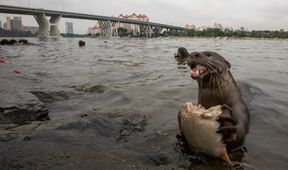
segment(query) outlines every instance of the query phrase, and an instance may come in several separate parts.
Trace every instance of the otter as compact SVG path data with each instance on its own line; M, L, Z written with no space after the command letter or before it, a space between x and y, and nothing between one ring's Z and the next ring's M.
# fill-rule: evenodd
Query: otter
M189 53L186 48L182 47L179 47L176 54L175 52L174 55L174 56L176 60L180 63L185 63L189 55Z
M194 52L190 53L188 57L187 62L191 69L191 75L192 79L197 80L198 84L198 104L206 108L207 109L213 106L222 105L222 113L217 120L220 124L219 130L216 132L223 135L222 141L225 143L228 150L229 151L233 150L242 146L249 129L250 115L249 111L245 103L242 98L240 91L230 71L231 65L226 59L217 53L212 51L205 51L201 52Z
M22 39L18 40L19 45L20 44L24 44L27 45L29 43L28 40L24 39Z
M0 41L0 45L9 45L9 40L7 39L3 39Z
M13 45L17 44L17 41L15 39L11 39L8 44L9 45Z
M0 45L34 45L34 43L32 43L25 39L19 39L18 41L14 39L9 40L7 39L3 39L0 41Z
M79 47L81 47L85 46L85 41L80 40L78 43Z

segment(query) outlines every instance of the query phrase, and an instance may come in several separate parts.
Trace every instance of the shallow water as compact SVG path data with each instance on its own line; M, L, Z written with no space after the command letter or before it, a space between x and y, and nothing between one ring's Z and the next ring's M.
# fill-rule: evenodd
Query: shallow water
M188 160L175 150L177 140L175 136L178 132L177 113L180 105L187 101L197 102L197 83L191 80L189 69L184 65L178 65L173 56L179 46L186 47L189 52L196 51L210 50L215 51L224 56L232 65L231 71L234 77L239 84L251 113L251 120L250 131L246 139L245 145L247 149L241 164L243 169L288 169L288 116L287 112L288 108L288 40L259 40L167 38L139 39L135 38L117 38L113 39L87 38L85 47L78 48L78 38L64 38L41 40L30 38L36 45L18 46L0 46L0 55L6 59L11 68L21 70L21 75L16 75L9 72L1 73L3 78L20 83L22 88L26 91L32 92L48 105L51 120L46 123L43 128L29 133L31 137L30 145L39 146L31 150L20 140L14 140L0 143L3 147L0 151L2 155L9 155L8 150L12 148L17 148L10 158L2 156L3 167L14 167L48 169L49 165L40 165L36 161L56 162L56 167L72 168L62 162L66 154L59 156L53 160L52 151L57 150L68 154L82 164L83 169L94 168L87 165L96 160L98 168L108 167L113 168L109 163L114 160L116 169L126 164L133 169L149 168L186 168L190 166L195 169L207 169L224 168L218 163L194 163L193 159ZM80 155L91 155L84 161L76 157ZM25 155L24 161L19 159Z

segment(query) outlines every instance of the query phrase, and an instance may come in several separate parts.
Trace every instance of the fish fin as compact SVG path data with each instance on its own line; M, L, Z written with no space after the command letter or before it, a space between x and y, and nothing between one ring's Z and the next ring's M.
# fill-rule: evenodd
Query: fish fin
M233 166L233 165L232 161L231 161L226 149L227 148L224 148L221 153L221 159L223 160L230 165Z
M211 113L205 113L201 114L201 117L206 119L210 119L214 117L213 116Z

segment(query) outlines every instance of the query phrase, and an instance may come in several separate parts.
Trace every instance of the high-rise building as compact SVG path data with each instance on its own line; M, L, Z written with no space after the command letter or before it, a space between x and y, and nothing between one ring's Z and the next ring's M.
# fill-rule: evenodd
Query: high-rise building
M66 22L65 25L65 29L67 34L73 34L73 23L71 22Z
M22 31L22 17L13 17L13 20L11 20L11 30L14 31Z
M11 31L11 19L8 15L6 18L6 22L4 24L4 26L3 26L5 30L7 30Z

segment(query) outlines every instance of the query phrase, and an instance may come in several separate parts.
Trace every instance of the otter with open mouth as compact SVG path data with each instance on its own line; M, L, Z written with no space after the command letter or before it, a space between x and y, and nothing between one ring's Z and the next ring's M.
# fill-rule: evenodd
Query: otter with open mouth
M228 151L235 149L243 145L245 137L248 132L249 128L250 115L246 105L242 98L240 91L230 71L231 64L223 57L216 52L208 51L204 51L202 52L194 52L190 53L187 62L191 69L191 75L192 79L197 80L198 84L198 104L201 105L207 109L213 106L222 105L222 113L217 120L220 124L219 129L217 133L223 134L222 142L226 144Z

